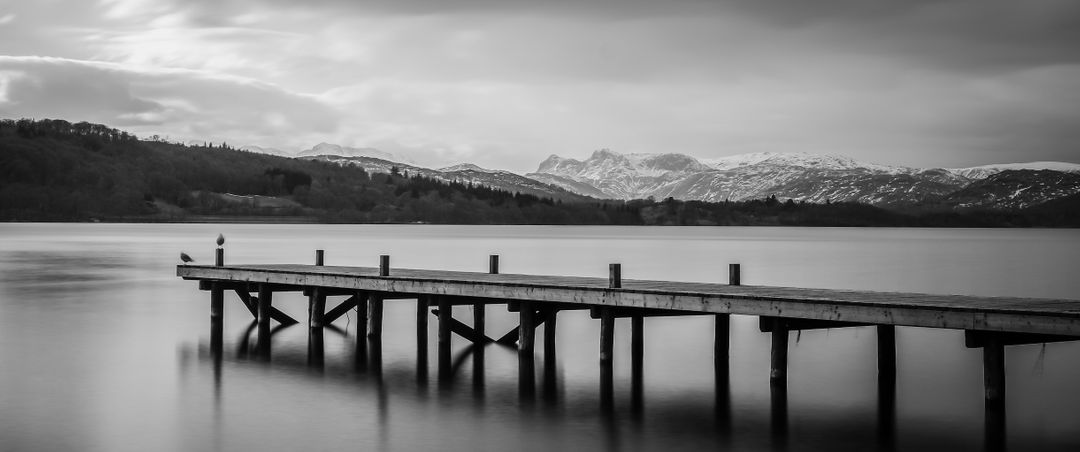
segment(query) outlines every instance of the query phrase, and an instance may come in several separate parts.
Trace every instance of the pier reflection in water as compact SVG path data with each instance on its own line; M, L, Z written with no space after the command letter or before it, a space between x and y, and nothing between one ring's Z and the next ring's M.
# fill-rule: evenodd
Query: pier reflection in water
M387 330L377 345L356 330L367 325L363 310L329 323L348 332L348 337L324 328L321 368L310 368L306 297L293 293L275 294L274 304L304 323L283 327L271 322L262 341L247 309L227 291L219 358L211 354L206 295L174 277L177 252L185 249L201 262L213 262L205 247L222 231L230 238L230 262L310 262L311 249L331 245L334 264L369 265L380 252L402 257L401 267L481 269L489 253L501 252L514 273L603 275L606 263L618 258L635 277L721 282L724 262L743 261L750 284L1068 298L1080 293L1073 269L1080 250L1078 231L1022 230L836 230L793 228L608 228L249 225L6 225L0 235L0 446L13 450L419 450L573 450L758 451L773 448L772 403L769 381L769 335L760 333L756 317L730 317L730 375L716 374L712 355L715 319L705 316L682 319L646 318L640 412L635 410L630 319L616 318L611 412L600 411L598 351L599 321L580 311L559 312L557 358L549 362L537 343L535 404L520 401L517 351L496 345L473 347L455 336L452 351L457 367L441 391L434 378L423 380L416 344L416 300L387 300ZM1080 378L1080 346L1073 343L1008 347L1009 419L982 406L982 352L963 347L963 333L896 328L897 373L892 392L876 376L873 327L807 331L792 340L786 410L788 450L980 450L1007 442L1012 450L1079 450L1080 430L1075 412L1080 396L1071 386ZM519 313L488 305L486 333L496 338L519 323ZM435 377L435 317L424 316L429 325L427 369ZM455 317L469 324L470 307L455 305Z
M401 388L386 384L384 379L382 338L369 335L358 336L336 325L327 325L323 328L311 328L298 324L281 324L258 334L258 322L251 321L227 348L226 341L211 341L199 356L213 367L215 406L221 409L221 399L228 391L223 369L226 364L266 365L273 371L293 372L302 368L308 369L307 378L321 379L328 378L358 381L375 395L375 408L381 434L380 443L386 445L392 399ZM534 404L536 383L535 355L530 360L514 346L493 342L486 344L467 344L455 352L438 384L439 392L459 400L466 392L474 408L483 409L487 390L485 360L489 353L500 354L504 357L515 356L524 367L518 369L516 385L520 408L528 410ZM622 450L626 445L628 431L641 427L646 414L643 362L643 347L632 338L630 346L632 358L628 392L614 390L614 378L608 381L601 379L597 389L598 407L594 419L606 450ZM738 441L739 429L733 426L745 425L733 412L729 362L718 358L714 363L714 399L711 441L720 446L729 446ZM896 450L896 377L893 365L879 363L877 386L876 446L878 450ZM790 444L788 388L785 380L774 380L769 387L769 448L773 450L800 449ZM559 375L557 349L554 342L545 341L540 384L543 405L558 412L566 407ZM423 399L428 389L426 323L418 320L417 349L414 375ZM991 409L986 416L986 450L1003 450L1004 412ZM307 330L303 360L295 353L301 339L295 336L277 342L290 352L273 357L274 337L289 331ZM340 359L351 367L333 363L329 365L340 370L329 375L324 371L327 365L326 335L341 344L352 344L330 360ZM541 329L546 337L554 337L555 312L546 312L547 320ZM644 332L644 318L632 317L630 321L631 331ZM729 316L718 316L716 323L718 331L729 330ZM356 334L367 332L365 325L356 327ZM464 379L470 381L468 388L457 383ZM627 395L629 400L619 400L617 394ZM494 388L502 393L507 388Z

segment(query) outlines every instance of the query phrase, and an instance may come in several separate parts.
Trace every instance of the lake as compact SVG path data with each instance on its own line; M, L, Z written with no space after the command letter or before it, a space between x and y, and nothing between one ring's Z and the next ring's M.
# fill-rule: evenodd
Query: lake
M599 410L599 323L583 311L561 312L554 377L534 401L519 398L516 350L494 345L485 348L484 368L474 370L465 340L454 337L455 357L462 363L451 382L439 385L430 361L431 378L418 378L414 301L387 301L379 372L356 363L355 316L341 318L325 333L321 361L309 354L307 328L300 324L275 333L269 363L250 357L250 315L232 293L226 293L224 358L218 361L209 354L209 294L174 276L181 250L203 263L212 263L217 233L226 235L226 263L313 263L315 249L326 249L326 264L377 266L379 254L390 254L392 267L487 271L488 254L500 254L502 272L606 277L608 263L622 263L623 278L726 282L728 263L742 264L742 284L1080 299L1080 230L1054 230L358 225L130 224L0 224L0 451L437 450L451 451L502 450L983 450L982 350L964 348L962 331L897 327L897 379L894 430L884 443L879 426L875 330L866 327L792 332L784 435L777 434L769 382L769 335L758 331L756 317L732 317L730 414L718 414L712 369L712 320L706 316L645 319L644 406L639 413L630 409L629 319L616 321L614 413ZM1077 342L1007 348L1008 446L1015 450L1078 450L1080 446L1080 358ZM489 336L515 327L518 315L492 305L486 311ZM276 294L273 304L301 320L308 301L299 294ZM436 321L429 321L429 359L435 359ZM470 323L472 307L456 307L454 317Z

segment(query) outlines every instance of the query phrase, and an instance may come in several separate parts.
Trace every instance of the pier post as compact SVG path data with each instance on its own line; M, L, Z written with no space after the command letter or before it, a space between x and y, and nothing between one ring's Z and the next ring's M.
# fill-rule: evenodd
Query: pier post
M323 266L324 264L324 250L318 248L315 252L315 265L318 266Z
M430 304L430 296L422 295L417 298L416 313L416 334L417 356L417 378L419 383L426 383L428 375L428 314L427 309Z
M609 265L609 288L621 288L621 264L613 263Z
M989 335L983 348L985 395L985 402L987 409L996 408L1004 405L1005 397L1005 360L1004 345L998 336Z
M357 299L356 314L357 312L356 353L356 363L359 370L366 370L368 357L367 335L368 325L368 293L361 291L356 291L354 295Z
M543 398L548 401L553 401L557 400L556 366L557 362L556 340L558 308L553 307L544 308L545 319L544 324L544 358L543 381Z
M632 362L631 366L632 370L631 374L632 390L632 410L637 413L641 412L643 408L643 352L644 348L643 329L643 316L639 314L631 315L631 352Z
M323 321L325 313L325 308L326 298L325 291L320 288L316 287L311 289L309 296L309 328L321 328L323 325ZM315 266L323 266L324 260L324 250L316 250L315 255Z
M369 337L381 339L382 332L383 308L383 299L378 295L373 293L369 295ZM380 255L379 276L389 276L390 272L390 255Z
M449 380L451 376L452 362L452 336L451 332L452 310L452 304L450 298L445 296L437 296L438 311L438 355L439 379L444 382Z
M601 311L600 348L600 395L601 409L605 411L609 411L613 409L613 351L615 320L613 310L605 306Z
M771 336L771 360L770 383L774 385L786 385L787 373L788 337L788 331L787 326L781 317L775 317L772 319L773 325Z
M896 364L895 325L877 325L878 365L879 380L895 380Z
M736 263L734 264L729 264L729 285L736 286L741 285L741 264Z
M270 346L270 328L271 312L273 293L269 284L259 284L258 289L257 324L257 347L258 355L264 359L269 358Z
M984 426L984 450L991 451L1005 450L1006 434L1007 427L1005 405L1006 390L1005 371L1005 350L1001 335L987 335L983 349L985 397Z
M716 404L717 413L721 419L726 420L730 414L730 314L716 314L714 318L714 373ZM729 264L729 285L736 286L741 285L741 264Z
M211 282L211 304L210 308L211 332L211 351L220 356L223 346L223 342L224 290L221 283L215 282ZM224 258L224 252L223 248L219 247L215 249L215 266L223 266Z
M530 398L534 395L535 391L534 348L535 324L535 309L532 301L521 301L519 315L519 335L518 342L520 394L524 397Z

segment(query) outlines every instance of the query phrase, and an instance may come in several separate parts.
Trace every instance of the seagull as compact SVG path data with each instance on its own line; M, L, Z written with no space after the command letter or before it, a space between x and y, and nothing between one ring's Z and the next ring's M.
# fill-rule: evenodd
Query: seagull
M191 263L195 262L193 258L192 258L187 254L183 252L180 253L180 258L185 264L187 263Z
M219 233L219 235L217 238L216 242L219 247L223 245L225 241L223 234Z

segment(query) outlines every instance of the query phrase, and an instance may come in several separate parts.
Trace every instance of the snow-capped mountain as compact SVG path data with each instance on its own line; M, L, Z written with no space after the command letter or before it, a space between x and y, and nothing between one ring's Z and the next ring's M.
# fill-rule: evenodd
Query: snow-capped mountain
M324 142L318 144L311 148L303 150L296 154L296 157L331 156L348 157L369 157L393 162L415 164L412 160L407 157L387 152L373 148L358 148L348 147Z
M983 179L1006 170L1048 170L1073 173L1080 173L1080 164L1048 161L1041 161L1039 162L1005 164L993 164L967 168L948 169L946 170L971 179Z
M335 163L340 165L361 167L370 173L390 173L396 168L399 173L411 176L418 175L447 182L456 182L466 184L481 185L500 190L527 194L567 201L577 201L588 200L585 197L557 186L545 183L507 171L487 169L471 164L461 164L436 170L372 157L344 157L333 155L321 155L305 158Z
M716 159L700 160L681 154L621 154L605 149L595 152L584 162L552 155L540 163L537 171L526 176L587 196L620 199L648 198L715 201L760 199L770 196L811 202L850 201L885 206L912 205L945 198L984 177L1012 169L1010 164L964 169L925 169L891 166L860 162L847 157L830 155L766 153L748 154ZM1031 190L1051 198L1069 193L1067 177L1063 182L1047 181L1051 174L1066 169L1080 170L1080 164L1051 163L1019 164L1015 167L1050 166L1058 170L1025 179L1024 183L1060 187L1052 190ZM1039 196L1000 207L1031 205ZM990 202L977 205L986 206L995 204Z

